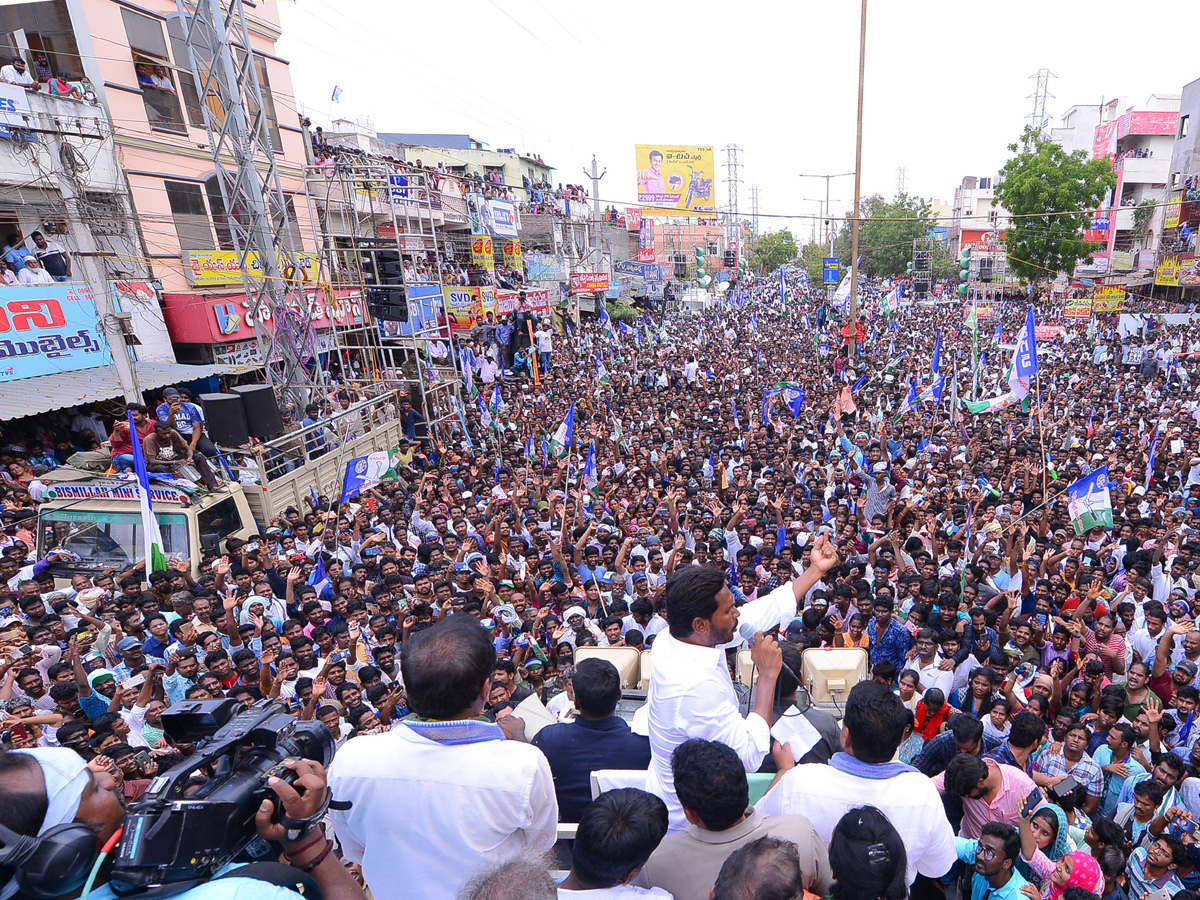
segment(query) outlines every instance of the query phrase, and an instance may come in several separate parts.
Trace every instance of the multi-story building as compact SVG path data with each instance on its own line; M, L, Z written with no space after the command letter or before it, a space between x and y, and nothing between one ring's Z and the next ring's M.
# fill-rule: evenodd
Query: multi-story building
M1084 104L1072 106L1060 116L1060 126L1051 128L1049 136L1050 140L1070 152L1082 151L1091 156L1094 146L1095 130L1101 121L1101 104Z
M1200 278L1196 275L1194 258L1197 229L1200 225L1200 78L1182 87L1179 112L1172 143L1168 179L1167 200L1163 213L1163 228L1161 232L1160 253L1181 253L1191 260L1181 280L1181 286L1193 288L1200 286Z
M466 134L385 133L376 135L380 141L404 148L404 160L433 168L441 164L445 171L460 176L478 176L485 181L514 188L529 188L536 185L553 185L554 171L538 154L519 153L515 148L491 150L479 141Z
M1104 269L1107 260L1107 271L1113 274L1152 268L1154 251L1165 219L1164 210L1179 117L1180 96L1152 95L1142 108L1134 108L1118 97L1105 104L1100 111L1100 121L1094 130L1092 157L1111 159L1117 175L1117 183L1108 202L1103 204L1087 237L1102 244L1102 249L1094 255L1097 271Z

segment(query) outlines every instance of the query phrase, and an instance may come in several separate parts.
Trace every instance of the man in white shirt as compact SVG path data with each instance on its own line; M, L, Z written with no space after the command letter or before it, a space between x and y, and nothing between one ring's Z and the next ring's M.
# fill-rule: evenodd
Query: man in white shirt
M361 736L348 741L339 751L329 773L330 790L335 798L352 802L350 810L331 812L334 828L347 859L360 864L376 900L434 900L455 895L481 860L548 851L556 841L558 810L552 774L544 754L524 741L506 739L506 734L523 735L524 722L509 714L496 725L478 720L488 698L496 656L489 634L471 616L454 616L411 638L400 664L409 707L413 714L382 734Z
M0 82L36 89L39 83L28 73L25 61L19 57L13 57L10 65L0 68Z
M40 261L34 254L25 258L25 264L18 274L18 280L20 284L53 284L54 280L42 266Z
M954 667L942 669L943 660L938 652L938 631L928 626L920 630L915 639L911 665L918 673L920 677L918 691L924 693L933 688L940 689L947 701L951 695L955 676Z
M828 842L838 821L848 810L863 805L873 805L885 814L900 834L907 852L906 883L912 885L918 873L937 879L947 872L957 858L955 836L933 781L909 765L892 761L899 746L908 715L902 701L885 686L873 680L858 682L847 697L841 740L846 752L834 754L829 763L786 766L786 758L775 784L755 807L765 816L798 814L808 817L824 842Z
M703 566L688 566L674 571L665 588L668 630L659 634L652 647L653 672L646 709L652 757L646 788L664 799L670 812L672 832L682 831L688 823L673 787L671 760L675 748L692 737L718 741L732 747L748 771L756 771L771 748L770 727L775 684L783 663L778 645L773 638L757 639L751 653L759 672L755 706L743 719L725 660L724 648L740 645L739 617L757 633L778 629L795 618L798 601L822 575L838 562L836 549L824 536L813 549L811 566L799 578L738 609L722 571Z

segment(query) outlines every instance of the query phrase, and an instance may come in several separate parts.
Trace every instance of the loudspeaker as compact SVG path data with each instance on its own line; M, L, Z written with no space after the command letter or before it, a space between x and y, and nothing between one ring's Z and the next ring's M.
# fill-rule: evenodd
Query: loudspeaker
M248 424L250 435L261 440L284 433L284 426L276 395L270 385L239 385L232 389L243 401L245 418Z
M209 438L217 445L228 447L238 447L247 443L250 436L241 397L235 394L217 393L206 393L198 395L205 414L205 424Z

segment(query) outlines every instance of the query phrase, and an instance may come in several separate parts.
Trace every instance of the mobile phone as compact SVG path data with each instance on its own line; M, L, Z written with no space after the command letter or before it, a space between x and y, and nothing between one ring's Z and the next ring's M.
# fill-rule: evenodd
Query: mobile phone
M1032 814L1043 801L1043 796L1040 789L1035 787L1026 797L1023 803L1022 810L1022 818L1029 818Z
M1061 781L1049 788L1051 795L1056 799L1063 799L1073 792L1079 785L1079 784L1073 776L1068 775Z
M134 759L140 767L144 767L152 761L150 755L147 751L143 750L135 754Z
M1035 624L1039 630L1044 630L1048 621L1048 614L1043 613L1035 614L1034 620Z
M1180 833L1187 834L1193 833L1196 829L1197 824L1195 820L1185 816L1177 816L1172 819L1171 823Z
M22 721L14 724L10 730L13 737L20 740L29 740L29 734L27 726Z
M32 655L32 647L28 644L22 644L10 653L10 659L17 660Z

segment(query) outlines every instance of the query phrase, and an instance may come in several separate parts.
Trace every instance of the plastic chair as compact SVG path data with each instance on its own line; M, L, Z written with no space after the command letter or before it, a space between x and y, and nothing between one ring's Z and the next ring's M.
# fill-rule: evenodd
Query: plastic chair
M652 675L652 662L651 649L641 650L639 666L639 680L638 689L644 691L648 691Z
M604 659L612 663L617 669L620 675L622 689L634 688L639 683L641 651L628 647L584 647L577 650L575 656L576 665L587 658L597 658Z

